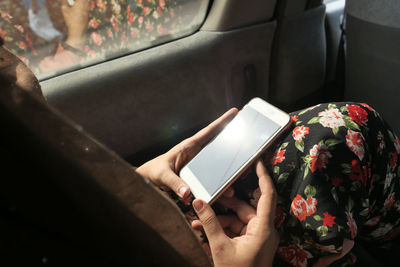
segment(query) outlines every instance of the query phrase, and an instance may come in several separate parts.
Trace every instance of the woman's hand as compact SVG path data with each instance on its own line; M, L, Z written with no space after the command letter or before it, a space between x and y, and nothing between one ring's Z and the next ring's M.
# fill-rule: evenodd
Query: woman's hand
M237 114L238 110L233 108L209 125L193 136L183 141L164 154L144 164L135 170L139 173L139 174L151 180L155 184L167 190L172 189L178 196L182 198L183 202L188 202L190 199L190 190L187 184L177 175L181 168L193 158L226 124L228 122Z
M218 267L225 266L238 266L242 267L249 266L272 266L272 262L279 242L279 236L274 226L275 211L277 195L272 181L261 161L256 164L256 172L259 179L259 185L261 192L261 196L256 210L246 203L235 198L222 198L219 202L235 211L238 216L224 216L217 218L211 207L203 201L198 199L194 200L193 205L200 220L192 222L192 227L197 228L202 227L209 241L209 249L211 253L214 264Z
M72 47L79 49L83 49L86 41L86 32L89 20L89 1L85 0L76 0L73 6L69 5L67 0L62 0L61 4L61 8L65 23L66 23L67 27L68 34L67 39L65 42Z

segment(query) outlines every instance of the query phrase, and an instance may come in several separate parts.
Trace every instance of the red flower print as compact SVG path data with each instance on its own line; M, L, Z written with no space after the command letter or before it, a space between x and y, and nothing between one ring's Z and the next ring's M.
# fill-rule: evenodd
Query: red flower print
M142 11L144 15L148 15L150 12L150 8L146 6L146 7L143 8Z
M298 117L300 116L294 115L296 116L291 116L291 120L294 122L297 122L298 121Z
M138 23L141 24L143 23L144 17L142 16L141 15L138 19Z
M372 108L372 107L365 103L360 103L360 105L367 108L368 110L373 111L375 110Z
M300 142L309 132L309 127L304 127L306 126L302 125L295 128L294 129L292 135L293 137L296 142Z
M331 216L328 212L326 212L322 215L324 215L323 221L323 225L326 226L332 227L335 223L334 221L336 218L335 216Z
M95 59L97 56L96 52L94 50L90 50L87 52L87 56L92 59Z
M107 29L106 34L107 32L107 36L110 38L113 38L113 34L111 30L109 29Z
M346 263L349 265L353 265L356 264L357 260L357 257L353 254L349 253L349 256Z
M274 223L275 224L275 228L278 229L280 228L286 217L286 213L284 211L283 207L279 205L276 208Z
M392 168L392 169L396 167L397 163L398 155L397 153L392 153L392 156L391 156L389 164L390 168Z
M275 165L284 161L285 159L285 155L284 157L286 150L284 149L279 148L278 151L274 152L273 156L271 160L271 164L274 165Z
M103 10L105 10L106 9L106 5L105 5L104 1L100 0L97 0L96 5L97 3L97 7Z
M153 25L149 23L147 24L146 24L145 28L148 30L153 30Z
M329 160L332 156L325 144L321 144L323 145L314 145L312 149L310 150L311 164L311 172L315 173L314 172L318 169L320 171L326 167L329 161Z
M90 36L93 41L95 45L99 46L101 45L103 40L102 41L102 36L99 34L95 32L92 32Z
M392 207L394 203L395 199L395 194L393 191L386 199L384 203L384 206L387 211L389 211Z
M395 135L394 136L394 145L397 153L400 154L400 142L399 138Z
M157 28L157 32L160 34L162 34L164 31L164 29L162 25L159 25Z
M128 24L131 25L132 25L135 19L135 17L133 13L129 13L128 20Z
M91 19L89 22L89 26L93 28L93 29L97 29L99 25L99 24L96 19Z
M131 33L131 37L134 38L138 37L137 36L137 31L134 29L132 29Z
M24 28L20 25L17 24L13 26L21 33L24 33Z
M367 116L368 116L367 112L362 108L357 105L347 105L348 111L348 113L351 119L360 125L364 124L365 125L368 120Z
M90 1L90 8L92 11L95 7L95 2L94 1Z
M121 35L121 40L122 44L126 45L126 34L124 31Z
M6 31L0 28L0 37L3 39L7 38L6 37Z
M165 8L166 4L165 5L165 0L158 0L159 8L160 6L163 10Z
M24 51L27 47L26 43L22 41L21 40L18 44L20 49L24 49Z
M137 0L137 4L140 5L142 5L142 0Z
M119 31L118 22L115 16L113 15L110 20L112 26L117 33Z
M365 222L364 225L369 226L375 226L380 222L381 216L378 216L374 217Z
M12 19L12 16L8 13L2 10L0 11L1 13L1 17L4 19Z
M335 176L335 177L332 178L332 184L336 189L336 187L340 186L343 181L343 179Z
M27 33L26 36L25 35L26 39L27 42L29 47L33 49L33 44L31 39L29 35ZM35 54L37 52L31 51Z
M292 244L286 247L279 247L277 251L278 256L285 261L289 263L295 267L303 267L307 266L307 259L312 258L312 254L307 251L302 249L302 247L296 244Z
M317 200L314 198L310 196L309 196L306 201L302 196L298 194L293 200L291 206L291 211L293 215L297 217L300 221L305 221L306 217L311 215L315 213L316 211Z
M349 128L346 137L346 144L352 152L353 152L357 155L360 160L363 160L365 152L363 143L364 145L365 140L362 134L359 132L354 131L350 129Z
M381 238L385 236L391 231L393 230L393 225L389 223L388 223L376 229L372 232L370 234L372 237L377 238Z
M398 228L394 230L390 233L385 236L383 240L384 241L392 240L397 237L400 233L400 228Z
M351 213L346 211L345 213L346 213L347 224L349 228L349 232L351 233L351 237L353 240L357 232L357 225Z
M354 160L350 163L352 164L351 168L351 172L349 176L350 179L355 181L359 181L366 185L367 179L367 175L368 175L366 167L362 168L361 167L358 160Z

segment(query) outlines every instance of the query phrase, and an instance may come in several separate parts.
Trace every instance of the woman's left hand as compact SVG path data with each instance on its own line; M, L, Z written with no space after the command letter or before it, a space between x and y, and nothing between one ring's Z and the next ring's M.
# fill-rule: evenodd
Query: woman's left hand
M136 169L136 172L152 181L155 184L166 189L172 189L186 204L190 199L190 190L188 185L177 175L181 168L191 160L226 124L228 122L236 115L238 111L236 108L232 108L216 120L191 137L183 141L164 154L161 155L154 159L149 161Z

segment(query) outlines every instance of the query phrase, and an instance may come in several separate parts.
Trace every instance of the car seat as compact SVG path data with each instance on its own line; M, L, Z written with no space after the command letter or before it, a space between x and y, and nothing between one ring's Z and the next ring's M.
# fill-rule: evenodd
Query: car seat
M27 74L30 81L32 73L28 70L21 72L16 67L20 61L0 46L0 122L2 126L0 133L0 160L1 164L0 195L0 248L4 255L0 260L0 265L13 266L48 264L59 266L81 265L116 266L211 266L208 257L203 250L198 239L177 206L159 190L146 180L135 173L131 166L113 152L87 134L81 127L62 115L31 90L36 83L23 83ZM25 85L24 91L19 85Z
M397 117L400 113L399 97L400 77L400 1L396 0L388 0L384 1L374 0L349 0L346 4L346 77L345 100L354 100L367 102L380 112L398 133L400 128L400 121Z

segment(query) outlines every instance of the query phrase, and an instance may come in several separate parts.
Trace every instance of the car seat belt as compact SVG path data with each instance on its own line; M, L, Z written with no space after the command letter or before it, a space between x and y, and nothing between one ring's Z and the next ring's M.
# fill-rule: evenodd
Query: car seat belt
M278 21L285 17L297 14L302 12L306 9L308 1L309 0L285 0L283 1L278 1L275 18L276 17Z
M309 0L307 5L307 9L311 9L317 7L321 5L323 1L321 0Z
M345 7L342 19L341 18L340 29L341 29L340 38L337 57L336 63L335 76L335 83L337 84L338 88L341 88L341 93L340 97L344 97L345 83L345 70L346 66L345 62L346 54L346 43L345 28L346 7Z

